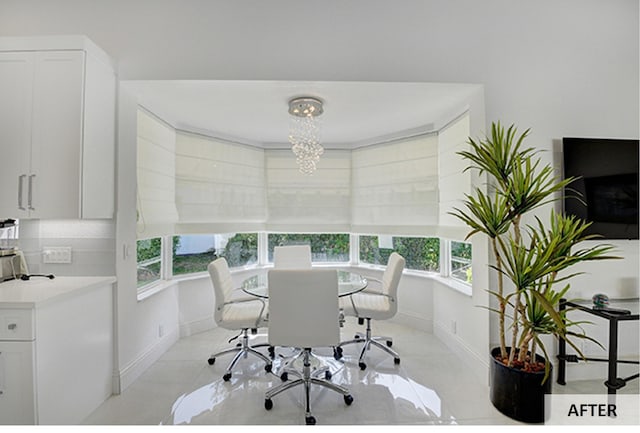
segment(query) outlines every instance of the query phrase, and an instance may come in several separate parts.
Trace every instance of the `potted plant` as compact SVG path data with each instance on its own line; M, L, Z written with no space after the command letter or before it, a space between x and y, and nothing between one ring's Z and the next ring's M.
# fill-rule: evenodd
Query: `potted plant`
M558 339L563 339L583 357L574 339L594 340L587 336L579 323L567 320L564 312L558 311L558 302L569 290L568 279L576 275L568 269L580 262L610 258L611 246L601 244L584 248L579 243L594 237L584 232L591 223L551 210L550 219L545 223L537 216L530 215L535 210L556 200L558 196L574 179L560 180L554 176L552 166L542 164L534 148L523 148L523 142L530 130L517 136L517 130L512 124L507 130L498 123L492 123L491 135L477 141L469 138L470 150L457 153L471 163L466 170L476 169L487 176L488 188L477 188L465 197L463 209L456 208L450 213L472 228L467 238L480 232L488 237L494 261L490 266L496 273L496 288L488 291L495 297L497 306L489 308L498 315L499 347L492 350L491 361L490 398L495 407L509 417L528 422L542 422L544 418L544 395L551 391L551 362L542 335L550 335Z

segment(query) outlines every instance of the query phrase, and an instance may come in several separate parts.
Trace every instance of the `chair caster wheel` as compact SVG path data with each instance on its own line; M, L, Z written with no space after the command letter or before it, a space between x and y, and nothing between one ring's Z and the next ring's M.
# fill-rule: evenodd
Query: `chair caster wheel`
M341 347L338 347L334 348L334 358L335 360L339 360L343 355L343 351Z
M325 371L325 380L331 380L332 376L332 374L329 370Z
M273 403L271 399L265 399L264 406L266 410L271 410L273 407Z
M272 364L266 364L265 367L265 371L267 372L271 372L272 370Z
M400 365L400 358L394 358L394 364L398 365L399 363Z
M393 343L391 340L387 340L386 343L387 347L392 347Z
M358 318L358 325L363 325L364 323L364 319L362 318Z
M283 372L280 377L283 382L288 380L288 374L287 372Z
M227 373L223 375L223 380L225 381L229 381L232 375L231 373Z
M241 343L236 343L236 347L239 347L237 348L241 347Z
M359 340L361 338L360 335L356 334L355 336L354 334L354 339Z
M215 362L215 358L213 357L211 358L209 358L208 361L207 361L209 365L213 365Z
M305 419L306 425L314 425L316 424L316 420L315 417L311 416L306 416Z
M359 364L358 364L361 370L365 370L367 366L366 365L364 362L359 362Z
M270 358L273 359L275 358L275 348L273 346L269 346L268 351Z
M350 395L345 395L344 397L344 401L346 405L350 406L353 402L354 400L352 396Z

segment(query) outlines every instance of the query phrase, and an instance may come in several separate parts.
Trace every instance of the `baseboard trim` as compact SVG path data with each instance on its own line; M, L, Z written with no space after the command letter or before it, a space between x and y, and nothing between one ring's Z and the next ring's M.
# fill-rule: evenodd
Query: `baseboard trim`
M180 338L188 337L195 334L213 329L217 327L213 317L207 316L207 317L187 322L180 323L179 327L180 329Z
M485 385L489 386L489 370L488 353L484 355L480 355L473 351L458 335L454 334L443 324L438 322L434 322L434 335L463 361L479 380Z
M179 340L179 333L177 328L159 338L159 339L139 356L119 371L117 376L114 381L114 394L118 394L122 392L136 380L172 346Z
M407 313L399 312L390 321L410 328L429 333L433 333L433 320L418 316Z

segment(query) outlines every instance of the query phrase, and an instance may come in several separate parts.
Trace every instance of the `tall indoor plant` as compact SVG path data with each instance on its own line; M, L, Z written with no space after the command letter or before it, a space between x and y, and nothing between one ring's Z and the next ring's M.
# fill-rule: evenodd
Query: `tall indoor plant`
M490 266L496 273L496 287L489 292L497 299L497 307L490 309L498 314L499 346L492 353L491 400L498 409L512 418L532 422L541 422L544 418L544 393L550 392L550 358L541 336L548 335L563 339L582 356L581 352L573 340L577 338L590 339L577 322L568 321L564 312L558 311L558 301L570 290L567 281L576 274L567 269L580 262L609 258L612 247L607 244L581 248L580 243L594 237L584 233L590 223L552 210L548 221L544 223L540 218L528 214L555 200L572 179L560 180L554 176L552 166L543 164L534 148L522 146L529 130L519 135L512 124L507 130L498 123L492 123L490 135L481 140L469 139L470 150L458 153L470 163L466 170L475 169L486 175L488 183L485 188L477 188L465 197L463 209L456 208L451 213L471 228L467 238L480 232L488 237L494 261Z

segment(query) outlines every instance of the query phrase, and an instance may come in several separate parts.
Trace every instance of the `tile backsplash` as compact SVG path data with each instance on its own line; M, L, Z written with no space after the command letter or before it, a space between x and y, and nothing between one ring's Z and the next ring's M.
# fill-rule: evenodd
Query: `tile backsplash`
M34 274L40 273L69 276L104 276L115 275L115 220L20 220L20 232L19 247L23 251L30 273ZM43 250L50 247L71 247L71 263L43 263Z

